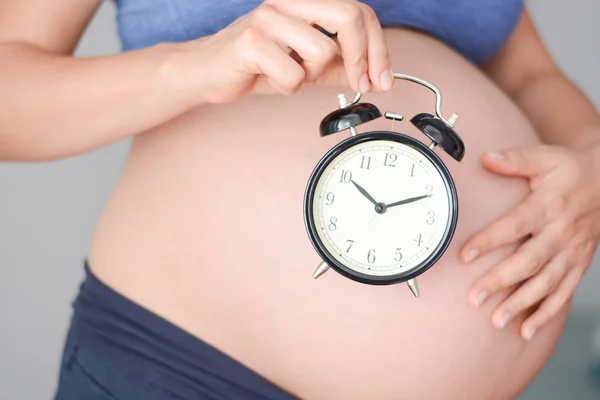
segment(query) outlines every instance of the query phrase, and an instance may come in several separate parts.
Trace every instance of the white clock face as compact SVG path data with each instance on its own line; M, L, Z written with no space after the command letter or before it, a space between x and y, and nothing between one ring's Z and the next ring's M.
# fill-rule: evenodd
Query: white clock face
M387 140L371 140L354 145L337 156L326 167L317 182L312 210L317 234L328 252L343 265L360 273L373 276L386 276L409 273L424 262L446 238L448 225L452 222L452 203L450 189L434 164L420 152L407 145Z

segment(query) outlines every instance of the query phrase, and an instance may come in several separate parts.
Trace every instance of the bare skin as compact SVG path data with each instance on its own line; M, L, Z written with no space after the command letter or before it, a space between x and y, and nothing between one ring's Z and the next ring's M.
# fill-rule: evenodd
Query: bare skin
M490 324L493 312L515 289L502 287L477 310L469 306L467 295L472 285L517 248L516 244L504 246L466 265L459 259L461 247L471 236L516 207L531 191L524 180L508 180L482 169L479 159L484 152L536 144L560 136L559 129L536 132L538 124L525 103L536 97L549 111L558 105L582 113L579 121L593 121L585 99L571 86L559 96L535 88L525 76L550 76L515 60L540 43L530 43L525 50L511 44L482 72L440 43L425 35L399 29L385 29L382 35L386 48L368 64L371 89L382 93L365 95L365 100L410 116L433 108L432 94L413 84L403 83L387 93L380 75L390 66L396 71L416 75L434 82L444 91L444 111L461 113L457 127L467 146L467 155L460 165L441 153L457 183L462 211L454 241L440 262L419 279L423 296L416 301L405 286L377 287L357 284L330 271L315 282L310 276L319 260L308 241L301 216L303 191L313 166L344 134L319 139L316 129L321 118L336 106L335 94L359 89L362 72L368 67L337 63L332 53L318 83L279 82L277 77L248 78L242 89L221 88L220 98L201 90L215 83L201 73L189 90L181 84L180 73L198 67L219 41L209 38L191 44L161 45L129 54L76 61L68 56L98 1L79 2L68 13L49 0L34 8L17 1L5 1L0 8L0 16L10 14L12 20L0 23L0 52L2 94L12 105L0 111L0 139L3 159L44 160L76 154L135 134L135 140L128 162L99 222L89 253L90 266L100 279L129 298L234 357L300 398L513 399L539 371L556 345L568 312L568 298L528 343L520 337L521 324L532 310L517 314L502 331ZM423 135L404 122L395 128L420 139ZM529 38L531 27L525 19L516 35ZM389 121L379 120L361 129L389 128ZM95 92L88 102L81 93ZM40 112L30 119L31 106ZM285 98L279 92L298 92ZM55 118L62 109L64 120Z

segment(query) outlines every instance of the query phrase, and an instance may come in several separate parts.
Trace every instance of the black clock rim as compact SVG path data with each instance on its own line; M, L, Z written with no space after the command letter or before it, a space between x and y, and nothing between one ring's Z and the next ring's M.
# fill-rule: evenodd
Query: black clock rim
M340 274L350 279L364 284L379 285L387 285L405 282L422 274L432 267L442 256L446 252L455 232L458 219L458 202L456 186L446 165L436 153L423 143L405 134L388 131L371 131L347 138L336 145L326 153L316 165L309 178L304 197L304 222L310 240L315 250L326 264ZM325 169L334 158L352 146L373 140L387 140L410 146L421 152L438 170L449 192L450 206L450 220L444 233L444 238L429 257L408 272L386 276L374 276L358 272L345 266L330 254L319 237L313 214L314 198L317 184Z

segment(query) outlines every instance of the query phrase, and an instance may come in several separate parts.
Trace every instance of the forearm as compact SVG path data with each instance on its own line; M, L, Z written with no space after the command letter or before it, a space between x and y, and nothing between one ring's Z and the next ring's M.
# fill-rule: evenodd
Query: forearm
M562 145L573 148L584 148L593 143L600 142L600 116L594 107L582 92L562 74L557 69L555 72L551 72L534 77L517 88L510 94L513 99L526 114L537 132L542 142L549 144Z
M85 59L54 55L24 44L0 45L0 114L0 160L47 160L70 156L97 148L136 134L165 122L190 108L194 105L188 93L184 94L180 86L174 83L173 59L177 59L178 46L174 44L165 44L138 51L109 56Z

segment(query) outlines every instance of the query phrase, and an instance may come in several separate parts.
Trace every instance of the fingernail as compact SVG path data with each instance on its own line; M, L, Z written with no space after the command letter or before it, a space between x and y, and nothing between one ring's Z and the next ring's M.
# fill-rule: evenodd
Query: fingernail
M465 257L465 261L468 262L470 262L474 260L479 254L479 250L477 249L472 249L468 251Z
M511 317L510 313L507 312L503 314L500 320L500 328L504 328L507 324L509 321Z
M504 159L505 157L505 155L501 153L493 152L488 152L487 155L493 158L500 159Z
M369 91L370 89L370 84L369 79L367 74L366 73L362 75L359 80L359 89L361 93L365 93Z
M523 336L524 336L524 339L529 340L533 337L536 331L536 329L535 327L531 327L527 329L526 329Z
M384 91L389 91L392 87L393 81L392 76L392 72L391 70L387 70L382 72L380 76L380 80L381 86Z
M488 295L487 291L483 290L485 291L481 291L477 296L475 300L475 303L477 307L481 306L481 305L486 299Z

